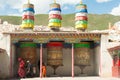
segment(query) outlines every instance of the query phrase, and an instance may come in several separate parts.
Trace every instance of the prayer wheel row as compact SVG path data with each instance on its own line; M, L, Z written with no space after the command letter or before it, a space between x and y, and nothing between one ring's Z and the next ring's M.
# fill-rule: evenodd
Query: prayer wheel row
M27 28L28 29L33 29L34 27L34 13L35 13L34 9L34 5L32 4L24 4L23 7L23 12L22 19L22 23L21 27L25 29Z
M62 42L49 42L47 45L47 65L52 66L62 66L63 64L63 60L62 56L63 58L63 53L62 48L63 50L63 46ZM74 59L75 59L74 61L75 65L79 66L82 65L90 65L90 43L88 42L82 42L78 43L75 43L74 46L75 50L74 48ZM36 50L37 46L35 43L29 42L21 42L20 45L20 50L19 57L23 58L26 62L28 60L33 64L35 64L37 60L37 54Z
M74 48L74 62L75 60L74 64L78 66L83 66L90 65L90 43L88 42L81 42L79 43L75 43L74 46L75 50Z
M62 66L63 64L63 59L62 58L63 54L62 50L63 46L62 42L49 42L47 45L47 65L52 66Z
M37 60L37 54L36 50L37 46L35 43L29 42L21 42L20 45L20 50L19 57L23 58L26 62L28 60L33 64L35 64Z
M49 17L49 22L48 26L51 28L59 29L61 26L61 19L62 21L61 11L60 4L56 3L51 3L53 4L50 4Z
M82 4L77 4L76 7L75 22L75 27L76 29L85 31L87 27L88 20L87 15L88 11L87 13L87 6L86 5L81 3Z

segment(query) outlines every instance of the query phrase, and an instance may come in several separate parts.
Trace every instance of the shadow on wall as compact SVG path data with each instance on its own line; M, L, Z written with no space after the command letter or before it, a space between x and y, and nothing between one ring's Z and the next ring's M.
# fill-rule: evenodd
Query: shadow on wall
M6 51L6 50L0 48L0 80L3 78L7 78L9 75L9 57Z

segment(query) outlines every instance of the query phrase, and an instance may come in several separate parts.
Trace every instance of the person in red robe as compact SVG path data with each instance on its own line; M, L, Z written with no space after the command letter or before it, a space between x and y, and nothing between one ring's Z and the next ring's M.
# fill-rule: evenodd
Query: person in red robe
M18 58L19 64L18 70L18 74L20 78L25 78L25 63L23 59L22 58Z

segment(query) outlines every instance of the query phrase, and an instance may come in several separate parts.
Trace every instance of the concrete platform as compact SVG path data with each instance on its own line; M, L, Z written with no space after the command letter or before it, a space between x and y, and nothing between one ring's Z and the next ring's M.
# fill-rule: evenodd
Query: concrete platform
M110 78L106 77L108 78L98 77L73 77L75 78L69 77L48 77L44 78L31 78L17 79L8 79L11 80L120 80L120 78L116 78L110 77L112 78L108 77Z

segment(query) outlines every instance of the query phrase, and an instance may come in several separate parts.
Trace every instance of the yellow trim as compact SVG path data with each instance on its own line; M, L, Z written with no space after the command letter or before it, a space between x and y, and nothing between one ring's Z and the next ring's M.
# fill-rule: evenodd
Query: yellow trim
M51 27L61 27L61 23L57 23L53 22L55 23L49 23L48 26Z
M76 25L75 28L79 28L86 29L87 28L87 24L78 24L80 25Z
M32 24L23 24L22 23L21 28L33 28L35 26Z

